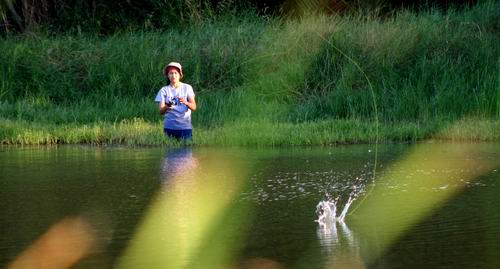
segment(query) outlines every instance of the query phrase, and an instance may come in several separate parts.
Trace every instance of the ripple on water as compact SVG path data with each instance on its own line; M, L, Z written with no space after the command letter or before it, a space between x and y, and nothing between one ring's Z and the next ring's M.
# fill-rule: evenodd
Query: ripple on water
M323 197L325 193L336 194L349 194L355 185L360 190L371 177L371 173L364 170L355 173L351 171L340 171L328 170L326 171L283 172L276 171L268 175L259 172L251 176L250 181L250 188L243 192L239 199L254 201L260 203L264 203L268 201L288 201L313 197Z

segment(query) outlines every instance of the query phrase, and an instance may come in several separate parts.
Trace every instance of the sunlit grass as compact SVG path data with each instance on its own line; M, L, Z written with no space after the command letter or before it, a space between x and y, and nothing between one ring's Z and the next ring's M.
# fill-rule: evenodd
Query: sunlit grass
M492 120L479 119L472 117L473 118L467 118L461 119L456 121L451 124L445 125L432 137L438 139L444 139L454 141L500 141L500 122Z
M163 82L159 71L167 59L178 58L186 68L186 82L194 84L200 108L193 116L195 125L194 144L202 145L287 146L374 142L380 133L381 141L414 141L424 139L475 141L498 141L500 132L498 120L500 108L498 65L498 9L497 4L491 9L483 7L462 14L430 12L421 16L405 13L384 22L357 18L314 18L310 20L283 22L271 21L270 26L261 21L232 25L205 23L184 31L119 35L100 40L72 36L51 38L40 36L6 39L0 42L2 80L0 87L1 112L0 141L5 144L97 144L160 145L171 144L163 135L160 119L152 99ZM118 264L118 268L166 268L218 268L231 263L238 250L238 239L243 234L229 230L225 234L217 230L220 217L232 212L230 201L243 183L227 180L238 173L244 174L239 167L218 159L219 164L202 171L194 170L196 177L175 179L156 199L133 240ZM366 250L369 262L375 260L412 226L459 192L461 187L450 187L457 179L443 172L460 166L468 173L463 180L473 180L494 164L464 161L460 163L446 162L449 155L466 157L474 151L466 146L457 152L441 151L439 146L431 144L417 147L393 167L401 169L418 167L426 171L435 171L432 178L423 174L406 181L408 192L387 194L383 184L393 176L389 173L378 179L366 199L355 213L354 220L372 223L371 228L361 227L355 231L373 240L375 246ZM373 118L375 111L369 87L356 65L331 48L332 43L356 62L374 83L376 102L380 109L381 123L378 133ZM421 188L438 190L431 196ZM246 210L235 211L236 216L243 216Z
M0 122L3 144L35 145L48 144L84 144L107 145L117 144L134 145L154 145L167 144L168 142L164 137L161 124L149 124L137 118L129 121L125 120L118 123L106 123L76 124L64 124L60 125L50 124L40 124L22 121L1 120Z
M196 128L193 132L193 145L246 146L296 146L311 145L332 146L337 144L372 143L377 140L376 123L359 120L338 120L323 120L311 122L294 123L263 121L241 120L210 128ZM63 144L126 145L173 145L177 143L164 137L160 120L153 123L139 118L114 123L100 122L85 124L70 123L62 124L35 123L24 121L0 120L1 144L34 145ZM424 139L433 139L447 141L499 141L500 125L497 121L479 120L461 120L455 124L445 121L423 124L416 124L411 122L394 124L382 124L379 128L379 142L385 142L418 141Z
M182 61L185 71L184 81L193 85L199 106L193 117L194 128L204 135L195 139L203 144L221 144L220 139L210 134L220 132L234 144L290 145L327 144L339 142L373 142L372 137L358 127L380 122L380 140L414 141L424 138L498 140L495 134L499 113L499 64L498 3L486 3L460 12L451 10L446 13L435 10L420 13L402 12L384 20L369 16L307 16L291 20L258 17L228 18L224 21L204 21L182 30L170 29L163 32L130 32L105 37L35 34L24 36L8 36L0 41L0 114L8 129L0 139L5 143L89 143L160 144L159 135L146 130L140 139L113 127L138 118L154 126L161 118L152 99L165 82L160 70L168 60ZM338 122L345 132L329 134L315 128L326 122ZM455 125L454 130L437 131L448 123L470 117L485 123ZM251 135L244 134L253 123L263 123L262 138L259 142ZM314 131L302 130L295 136L290 124L295 124L295 129L311 127ZM291 133L293 142L286 142L281 131ZM116 129L90 132L89 127ZM27 122L31 123L31 134L24 130ZM349 130L341 123L347 120L353 129ZM278 130L271 130L270 125L276 125ZM234 136L242 130L240 139Z

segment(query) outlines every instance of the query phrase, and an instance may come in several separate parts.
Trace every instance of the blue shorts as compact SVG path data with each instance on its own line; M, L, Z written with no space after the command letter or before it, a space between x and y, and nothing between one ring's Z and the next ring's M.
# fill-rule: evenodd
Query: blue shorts
M180 140L191 140L192 138L192 129L177 130L164 128L164 133L166 136L174 138Z

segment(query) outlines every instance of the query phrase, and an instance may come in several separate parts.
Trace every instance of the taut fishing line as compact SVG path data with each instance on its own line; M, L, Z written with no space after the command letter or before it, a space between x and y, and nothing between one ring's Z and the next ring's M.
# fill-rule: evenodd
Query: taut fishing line
M373 174L371 187L356 206L348 215L352 215L362 204L369 195L370 195L374 188L375 184L376 173L378 156L379 130L379 122L377 104L376 98L373 86L369 78L364 71L360 66L357 61L356 61L351 57L345 53L331 42L325 38L319 33L316 30L315 33L326 43L351 62L361 73L364 77L368 83L372 97L373 102L373 106L375 114L375 126L376 130L375 138L374 161L373 170Z

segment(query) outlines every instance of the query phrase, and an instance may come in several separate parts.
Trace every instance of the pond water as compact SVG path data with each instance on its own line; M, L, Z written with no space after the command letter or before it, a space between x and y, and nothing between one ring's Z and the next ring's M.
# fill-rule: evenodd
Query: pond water
M323 148L290 148L268 149L228 148L186 148L174 149L70 146L48 147L0 147L0 268L430 268L500 268L500 144L462 144L422 143L417 144L352 145ZM328 225L319 225L316 205L327 198L337 199L338 215L350 196L355 199L349 210L344 222L332 220Z

